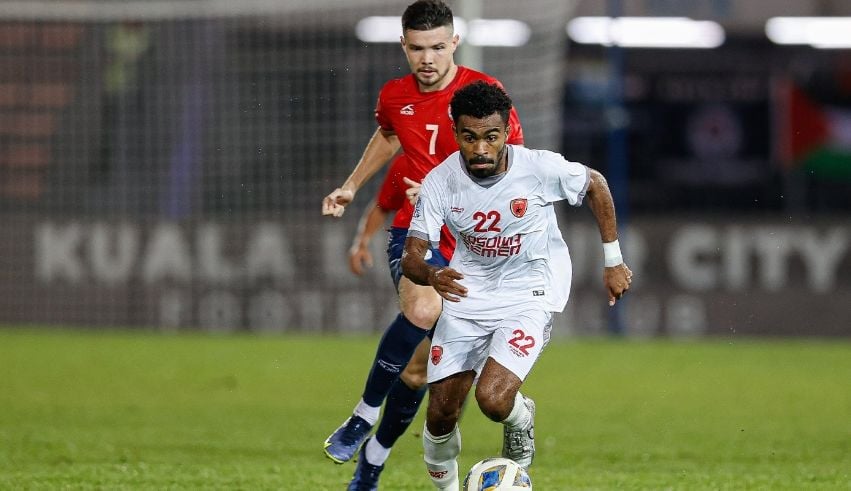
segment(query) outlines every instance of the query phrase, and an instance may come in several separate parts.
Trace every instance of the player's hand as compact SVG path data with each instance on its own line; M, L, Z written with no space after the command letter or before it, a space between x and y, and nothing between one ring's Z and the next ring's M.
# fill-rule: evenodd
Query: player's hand
M432 269L429 274L428 280L430 285L435 289L442 298L452 302L460 302L461 297L467 297L467 289L455 281L465 278L462 274L451 268L447 267L438 269Z
M336 217L341 217L345 211L345 206L352 202L354 198L355 191L345 188L338 188L323 199L322 206L322 215L325 216L330 215Z
M607 290L609 306L614 306L617 300L621 299L629 289L632 280L633 272L623 263L613 267L608 267L604 268L604 284Z
M368 247L364 245L360 245L356 244L351 247L349 251L349 266L352 273L359 276L363 274L366 267L371 268L373 265L373 259Z
M403 182L409 186L406 190L406 195L409 201L413 205L415 205L419 195L421 188L422 183L413 180L403 176Z

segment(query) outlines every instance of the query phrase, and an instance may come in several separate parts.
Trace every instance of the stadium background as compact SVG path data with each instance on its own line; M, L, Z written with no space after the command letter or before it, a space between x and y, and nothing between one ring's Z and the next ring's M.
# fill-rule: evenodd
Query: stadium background
M362 190L342 221L319 217L320 200L349 173L375 126L371 111L382 82L408 72L398 44L359 41L354 28L366 16L399 16L398 1L254 1L232 2L179 0L170 2L0 2L0 322L10 324L120 327L210 331L375 333L396 311L380 238L373 241L377 266L361 279L347 271L346 254L358 217L381 177ZM851 7L842 1L706 1L648 0L622 3L623 15L687 16L717 22L727 31L724 43L715 49L614 49L569 41L565 28L571 17L606 14L621 2L546 0L451 2L459 17L522 20L530 29L529 41L521 47L464 47L457 61L478 66L502 80L516 102L530 147L553 149L607 173L618 196L627 258L638 279L618 318L629 336L696 336L726 334L849 336L851 331L851 61L847 50L773 44L764 33L769 16L848 15ZM574 259L575 277L570 310L558 320L558 335L601 334L611 326L599 280L600 242L586 209L559 212Z

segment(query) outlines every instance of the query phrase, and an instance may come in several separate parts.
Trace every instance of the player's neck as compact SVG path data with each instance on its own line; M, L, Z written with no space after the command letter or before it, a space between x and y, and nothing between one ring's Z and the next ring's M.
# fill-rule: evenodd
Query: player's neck
M445 77L439 83L432 86L424 86L418 82L417 82L419 90L424 93L432 92L436 92L444 89L450 85L453 81L457 73L458 69L458 65L453 63L450 67Z

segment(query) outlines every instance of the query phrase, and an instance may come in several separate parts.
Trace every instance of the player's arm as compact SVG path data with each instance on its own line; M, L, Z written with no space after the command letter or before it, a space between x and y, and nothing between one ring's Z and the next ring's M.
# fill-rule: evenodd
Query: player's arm
M364 268L373 266L373 259L369 247L372 238L379 229L382 228L391 212L378 206L376 200L372 200L362 215L352 244L349 250L349 265L350 269L354 274L359 275L363 274Z
M395 133L385 131L378 127L368 143L361 158L352 172L342 185L324 198L322 206L322 215L342 216L345 210L345 206L352 202L356 193L361 187L368 180L389 161L392 156L400 149L401 145Z
M628 291L632 276L632 272L623 261L619 245L614 203L607 181L601 173L593 169L589 169L590 180L587 191L587 201L598 224L604 249L604 283L608 295L609 305L612 306Z
M429 264L425 260L426 253L429 249L429 241L409 235L406 240L401 262L403 274L416 284L433 287L443 299L454 302L459 302L461 297L466 297L467 289L455 281L463 279L463 275L450 267L438 268Z

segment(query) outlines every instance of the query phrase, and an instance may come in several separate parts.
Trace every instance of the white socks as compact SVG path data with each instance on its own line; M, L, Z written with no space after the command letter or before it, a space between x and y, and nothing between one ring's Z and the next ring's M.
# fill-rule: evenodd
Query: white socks
M525 428L529 423L532 417L532 414L525 404L523 395L518 391L516 394L514 404L512 410L506 419L502 421L504 425L513 430Z
M365 448L365 455L367 462L373 465L380 466L384 464L389 456L391 449L383 446L378 442L374 435L368 439Z
M367 421L369 424L374 426L379 419L381 407L373 407L368 405L361 399L355 408L353 413Z
M435 437L424 426L423 435L424 458L429 475L436 488L440 490L459 491L459 482L457 458L461 449L461 436L457 425L449 434Z

